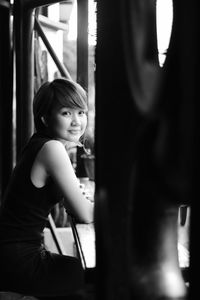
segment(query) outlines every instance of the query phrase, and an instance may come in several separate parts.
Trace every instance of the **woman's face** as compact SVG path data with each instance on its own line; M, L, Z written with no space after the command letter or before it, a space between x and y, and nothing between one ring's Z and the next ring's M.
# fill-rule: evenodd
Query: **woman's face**
M63 107L62 108L54 109L51 114L52 115L48 116L47 121L48 126L47 127L50 134L57 139L60 140L65 143L68 142L72 142L77 143L82 135L84 134L87 124L87 110L78 108L78 109Z

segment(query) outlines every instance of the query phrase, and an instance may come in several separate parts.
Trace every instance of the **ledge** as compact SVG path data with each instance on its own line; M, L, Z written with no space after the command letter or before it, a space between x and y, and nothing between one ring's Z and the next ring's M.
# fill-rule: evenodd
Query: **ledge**
M38 17L39 21L41 24L41 25L54 30L56 31L58 30L62 30L64 31L68 29L68 28L67 24L65 24L61 22L57 22L53 21L46 17L42 15L39 15Z

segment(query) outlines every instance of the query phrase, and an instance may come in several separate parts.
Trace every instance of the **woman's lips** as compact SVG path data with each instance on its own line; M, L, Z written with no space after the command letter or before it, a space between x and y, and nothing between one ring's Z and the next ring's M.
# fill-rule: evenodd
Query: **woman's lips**
M79 134L80 134L80 130L69 130L70 134L76 134L74 135Z

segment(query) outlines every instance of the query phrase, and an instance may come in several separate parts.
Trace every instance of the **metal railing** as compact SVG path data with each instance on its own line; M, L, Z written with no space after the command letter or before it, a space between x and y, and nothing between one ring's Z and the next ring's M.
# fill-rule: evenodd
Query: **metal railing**
M67 78L71 79L71 75L70 74L64 65L59 60L56 54L48 40L42 28L38 19L38 17L35 17L35 29L38 33L45 45L48 51L56 65L62 76L66 77Z

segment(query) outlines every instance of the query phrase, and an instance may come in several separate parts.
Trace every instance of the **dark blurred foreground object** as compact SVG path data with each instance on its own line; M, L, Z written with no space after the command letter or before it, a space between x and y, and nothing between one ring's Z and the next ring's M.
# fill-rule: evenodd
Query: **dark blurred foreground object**
M101 191L104 190L108 220L107 229L101 237L110 243L104 248L99 244L97 235L97 262L101 261L101 264L97 263L97 284L104 294L98 295L98 300L123 299L151 300L181 298L187 298L187 289L178 263L177 236L177 218L180 205L191 205L191 229L194 233L194 220L198 218L199 209L196 209L199 196L195 197L197 174L197 146L194 142L199 139L198 127L195 122L199 119L199 84L197 78L199 71L199 32L198 1L173 1L173 20L172 33L165 63L161 69L159 65L156 32L156 1L152 0L100 0L97 7L98 17L96 58L97 62L96 75L96 149L96 199L101 198ZM195 243L197 236L191 233L191 271L198 270L199 258L199 248ZM198 292L198 275L189 279L189 297L193 300ZM105 279L104 269L109 268L109 283ZM101 258L107 255L109 259L104 262ZM97 228L105 225L96 223ZM98 209L96 219L98 223Z

